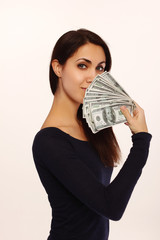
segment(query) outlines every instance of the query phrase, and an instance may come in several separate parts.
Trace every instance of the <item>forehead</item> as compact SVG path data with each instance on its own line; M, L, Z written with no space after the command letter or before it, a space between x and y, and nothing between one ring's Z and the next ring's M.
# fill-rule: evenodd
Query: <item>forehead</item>
M104 51L102 47L101 46L90 43L86 43L88 44L83 45L80 47L78 49L72 56L71 58L76 60L80 58L85 58L91 61L99 61L97 62L105 61L106 59Z

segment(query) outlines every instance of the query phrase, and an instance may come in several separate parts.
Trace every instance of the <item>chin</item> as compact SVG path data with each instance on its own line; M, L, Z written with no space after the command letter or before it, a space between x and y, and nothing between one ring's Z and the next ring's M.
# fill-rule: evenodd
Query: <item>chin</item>
M83 104L83 101L84 97L77 99L79 101L76 101L80 104L79 105Z
M83 104L83 99L79 102L82 104Z

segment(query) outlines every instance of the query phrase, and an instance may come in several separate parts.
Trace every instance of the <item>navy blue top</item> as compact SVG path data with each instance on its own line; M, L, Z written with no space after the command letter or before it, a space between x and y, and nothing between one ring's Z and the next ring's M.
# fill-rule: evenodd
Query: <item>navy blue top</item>
M137 133L132 136L133 146L130 151L128 157L120 171L114 180L110 183L111 174L113 169L110 167L104 167L97 153L89 142L76 139L68 134L55 127L49 127L41 130L35 136L32 149L35 163L41 181L47 193L52 210L52 218L50 234L47 240L107 240L109 232L109 219L114 220L119 220L123 214L135 185L141 174L143 166L145 165L148 155L149 145L151 138L150 133Z

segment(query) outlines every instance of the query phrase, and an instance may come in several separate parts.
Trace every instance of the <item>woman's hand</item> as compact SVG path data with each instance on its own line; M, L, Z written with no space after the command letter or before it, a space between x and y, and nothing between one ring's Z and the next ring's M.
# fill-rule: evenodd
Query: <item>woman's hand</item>
M133 116L130 115L132 114L130 114L128 109L124 106L123 106L120 108L127 121L126 125L128 125L130 129L133 134L140 132L148 132L147 124L146 123L144 111L138 104L134 102L136 106L136 108L133 112Z

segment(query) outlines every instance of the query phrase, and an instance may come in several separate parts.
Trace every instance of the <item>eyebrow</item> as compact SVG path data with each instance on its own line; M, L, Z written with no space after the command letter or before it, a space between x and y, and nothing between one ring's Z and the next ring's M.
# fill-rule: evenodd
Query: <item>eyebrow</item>
M83 60L89 63L89 64L93 63L91 61L85 58L78 58L80 59L76 60L76 62L80 60ZM106 64L106 61L101 61L103 62L98 63L98 65L104 63Z

